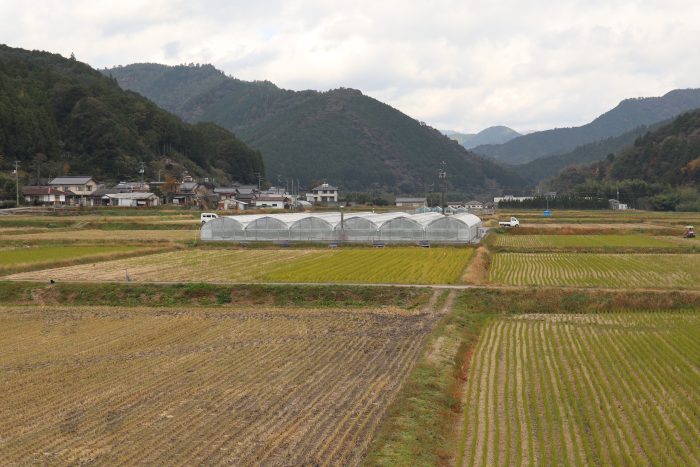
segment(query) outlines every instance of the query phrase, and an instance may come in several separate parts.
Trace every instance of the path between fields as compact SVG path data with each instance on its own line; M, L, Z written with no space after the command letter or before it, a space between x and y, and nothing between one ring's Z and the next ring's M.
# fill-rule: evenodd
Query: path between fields
M672 288L641 288L637 287L619 288L560 286L549 286L489 284L416 284L394 283L356 283L334 282L242 282L220 281L147 281L103 280L98 281L80 280L55 280L55 283L96 283L140 285L146 285L150 284L161 285L192 284L210 284L214 285L245 286L257 285L264 286L337 286L360 287L397 287L464 290L473 289L522 290L534 290L558 289L587 291L620 292L630 291L645 292L681 292L694 295L700 294L700 290L694 289ZM0 276L0 281L32 283L46 283L46 281L15 279Z

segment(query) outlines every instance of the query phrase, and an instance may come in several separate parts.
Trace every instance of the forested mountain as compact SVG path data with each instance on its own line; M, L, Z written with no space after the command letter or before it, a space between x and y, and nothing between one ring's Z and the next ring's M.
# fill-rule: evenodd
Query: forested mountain
M521 135L521 134L505 126L493 126L474 134L451 131L442 131L449 137L457 141L467 149L470 149L481 145L492 144L500 144L505 143Z
M533 133L516 138L502 145L485 145L474 148L474 152L513 165L523 164L542 157L570 152L579 146L618 136L642 126L646 126L670 119L680 114L700 107L700 89L673 90L661 97L626 99L613 109L600 116L590 123L579 127L561 128Z
M695 110L678 117L668 124L637 138L633 145L616 156L610 155L606 159L587 166L567 169L546 184L549 188L562 193L576 193L587 196L599 196L603 193L609 196L619 188L625 201L635 202L642 198L648 198L652 207L659 209L700 210L700 194L698 190L700 183L700 110Z
M262 151L270 180L296 178L305 185L324 180L341 186L342 190L381 189L406 193L422 193L432 184L437 190L437 174L443 160L446 164L450 190L473 194L488 192L504 187L521 185L522 181L518 176L489 161L474 155L436 130L356 90L342 88L324 92L283 90L268 82L246 82L227 76L210 65L168 66L153 64L136 64L102 71L113 77L125 88L140 93L190 122L213 121L231 130L248 144Z
M65 174L91 174L99 181L115 181L137 177L143 161L146 178L169 175L179 176L185 169L195 175L212 177L223 183L233 180L251 183L255 178L254 173L263 171L262 158L259 152L251 149L228 131L212 123L191 125L161 109L145 98L135 93L122 90L116 82L77 60L64 58L59 55L0 46L0 155L0 170L7 172L17 159L22 171L29 173L26 182L35 184L38 179Z
M632 145L636 139L648 132L661 126L664 122L649 126L642 126L618 136L580 146L568 153L549 156L539 158L517 167L518 173L529 181L535 183L554 176L567 167L575 165L587 165L597 161L605 159L607 155L617 153Z

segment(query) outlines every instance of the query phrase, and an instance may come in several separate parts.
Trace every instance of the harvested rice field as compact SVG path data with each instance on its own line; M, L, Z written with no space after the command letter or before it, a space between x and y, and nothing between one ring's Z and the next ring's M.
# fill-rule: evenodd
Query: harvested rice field
M138 282L296 282L318 283L325 282L350 283L452 283L458 280L472 253L471 248L434 248L400 247L401 248L324 250L316 249L273 249L230 250L220 249L182 250L147 256L80 266L65 267L8 276L14 280L46 280L59 278L65 281L119 281L128 280Z
M464 429L458 465L700 465L700 316L700 311L681 312L632 312L583 315L523 315L493 320L482 333L472 362L466 395Z
M0 414L0 464L202 465L207 464L264 465L357 465L362 462L376 428L420 352L423 340L437 318L432 313L406 312L399 309L206 309L172 309L69 307L1 308L0 313Z
M571 286L613 288L676 288L695 289L700 288L700 254L604 254L582 253L496 253L493 257L489 278L492 283L514 285Z
M137 242L170 241L181 242L198 240L200 232L192 230L118 230L80 229L78 230L65 230L22 233L12 232L0 233L0 241L12 241L35 242L43 241L66 242Z
M39 246L35 247L20 247L14 248L10 247L0 250L0 274L4 271L10 271L25 267L44 266L49 267L54 264L73 261L94 259L96 261L107 259L117 256L136 253L140 251L147 252L153 251L135 246Z
M494 239L494 246L498 248L519 249L523 250L534 249L590 248L610 249L659 248L677 249L686 246L691 247L697 243L693 241L674 241L670 238L641 235L604 235L496 235ZM685 240L681 238L677 240Z

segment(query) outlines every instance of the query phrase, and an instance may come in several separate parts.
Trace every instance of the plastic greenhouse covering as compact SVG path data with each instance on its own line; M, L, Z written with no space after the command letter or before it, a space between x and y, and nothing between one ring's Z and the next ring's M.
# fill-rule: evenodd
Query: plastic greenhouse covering
M339 213L293 213L258 215L243 215L222 217L209 221L202 226L200 236L203 241L242 242L270 241L277 242L318 242L381 243L414 243L418 242L441 243L473 243L478 241L482 222L476 215L463 213L447 216L437 212L428 212L413 214L394 212L378 214L370 213L353 213L343 214Z

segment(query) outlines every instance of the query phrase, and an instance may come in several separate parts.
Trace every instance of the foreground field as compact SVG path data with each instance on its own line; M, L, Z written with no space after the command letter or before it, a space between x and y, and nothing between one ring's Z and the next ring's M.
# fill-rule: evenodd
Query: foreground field
M130 281L141 282L165 281L200 282L212 281L217 282L293 282L418 283L431 284L457 282L473 250L466 248L434 248L400 247L402 248L318 250L309 249L245 250L222 250L217 249L185 250L101 263L96 265L66 267L9 276L16 280L42 280L55 279L75 281L122 281L128 275Z
M604 254L582 253L496 253L493 257L489 278L494 283L513 285L578 286L587 287L638 287L661 288L700 288L700 255L694 254Z
M485 329L474 357L468 385L461 465L665 465L700 465L700 357L700 311L688 312L650 312L582 315L523 315L494 321Z
M96 464L195 465L220 463L278 465L357 465L362 461L377 425L419 352L424 336L432 329L433 314L409 314L401 311L269 309L264 311L221 309L36 308L0 308L0 390L1 434L0 464Z

